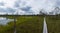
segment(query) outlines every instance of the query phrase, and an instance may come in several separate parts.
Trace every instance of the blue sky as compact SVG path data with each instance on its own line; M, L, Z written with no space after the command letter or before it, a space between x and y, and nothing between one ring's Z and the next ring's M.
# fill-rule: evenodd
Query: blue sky
M54 7L58 6L59 8L60 6L60 0L0 0L0 14L8 13L12 14L11 13L17 14L17 13L21 15L24 14L39 14L39 11L42 9L46 10L45 11L45 12L49 12L54 9Z

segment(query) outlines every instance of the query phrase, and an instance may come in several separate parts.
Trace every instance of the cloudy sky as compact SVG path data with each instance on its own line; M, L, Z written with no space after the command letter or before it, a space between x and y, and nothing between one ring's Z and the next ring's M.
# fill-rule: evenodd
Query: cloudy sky
M45 12L49 12L52 10L53 10L53 8L57 6L60 7L60 0L0 0L0 14L8 14L6 13L11 14L21 14L19 15L26 14L39 14L39 12L42 8L43 10L44 8Z

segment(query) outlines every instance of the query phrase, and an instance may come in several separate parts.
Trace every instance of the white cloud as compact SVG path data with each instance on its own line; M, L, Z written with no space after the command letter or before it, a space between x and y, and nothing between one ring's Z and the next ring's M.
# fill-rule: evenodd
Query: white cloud
M15 10L19 12L19 14L25 14L26 12L21 10L20 8L23 8L27 6L33 7L30 9L36 14L38 14L40 9L42 9L42 8L46 10L46 12L50 12L52 9L53 11L53 9L57 4L58 0L0 0L0 2L4 2L6 4L4 6L0 6L0 7L5 8L9 7L15 9L17 9ZM17 2L19 3L19 7L18 8L13 6L16 6L14 5L16 1Z
M25 6L31 6L33 11L37 13L35 14L38 14L40 9L42 9L42 8L46 10L48 12L50 12L53 8L55 6L56 0L22 0L20 4L21 8ZM27 4L23 5L23 3L24 2Z
M37 1L33 1L32 4L29 4L36 10L38 10L42 8L46 10L51 10L52 8L55 4L53 1L48 2L50 1L47 0L35 0Z
M0 2L4 2L6 4L2 7L13 7L14 3L16 0L0 0Z

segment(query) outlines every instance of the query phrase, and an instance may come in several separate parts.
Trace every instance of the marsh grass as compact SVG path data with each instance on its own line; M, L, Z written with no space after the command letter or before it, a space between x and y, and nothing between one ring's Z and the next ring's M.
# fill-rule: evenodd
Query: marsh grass
M44 16L19 16L15 18L17 19L16 23L16 27L17 33L42 33L43 31L43 20ZM48 32L51 33L60 33L60 17L58 16L59 17L53 16L46 16L47 26L48 24L47 28L48 26ZM9 22L8 25L5 26L1 25L0 26L0 33L13 33L14 31L14 22ZM12 16L8 16L8 18L13 18L13 16L11 17Z

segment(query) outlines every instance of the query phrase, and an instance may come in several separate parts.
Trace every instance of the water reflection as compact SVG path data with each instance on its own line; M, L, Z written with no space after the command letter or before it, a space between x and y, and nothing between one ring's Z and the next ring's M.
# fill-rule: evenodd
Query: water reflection
M5 25L9 22L14 21L14 19L9 19L5 17L0 17L0 25Z

